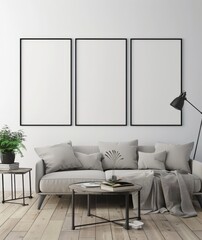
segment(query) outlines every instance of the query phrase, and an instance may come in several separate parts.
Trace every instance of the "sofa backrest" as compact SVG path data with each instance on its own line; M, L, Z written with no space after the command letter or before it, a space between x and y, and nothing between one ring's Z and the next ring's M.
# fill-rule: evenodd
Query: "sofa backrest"
M81 152L87 154L89 154L99 152L99 147L97 146L89 146L85 145L87 146L73 146L74 151L77 152ZM148 146L144 145L142 146L138 146L138 151L145 152L146 152L150 153L155 151L155 147L153 146Z

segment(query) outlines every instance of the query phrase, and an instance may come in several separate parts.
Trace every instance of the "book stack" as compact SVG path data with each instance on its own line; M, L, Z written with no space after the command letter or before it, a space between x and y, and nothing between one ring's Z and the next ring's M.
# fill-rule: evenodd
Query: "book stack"
M121 191L128 190L129 187L134 186L134 184L127 182L119 181L117 182L106 181L102 182L100 186L101 188L102 189L108 191Z
M0 170L14 170L19 169L19 162L14 162L16 163L8 164L1 164L0 162Z
M87 188L95 188L100 187L100 182L87 182L79 184L82 186L80 187Z

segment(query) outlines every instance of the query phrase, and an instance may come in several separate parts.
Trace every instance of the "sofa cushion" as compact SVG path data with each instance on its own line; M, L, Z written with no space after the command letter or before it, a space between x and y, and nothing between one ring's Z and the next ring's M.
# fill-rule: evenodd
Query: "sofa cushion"
M138 142L139 141L136 140L129 142L99 142L99 147L100 151L103 155L102 165L104 170L111 169L137 169L137 148Z
M166 164L166 169L169 170L183 170L190 173L191 171L189 165L189 163L190 155L194 145L194 142L192 142L187 144L181 145L170 144L162 143L157 143L155 146L155 152L167 151Z
M162 151L164 152L152 153L138 152L139 157L138 164L138 169L158 169L163 170L165 169L166 151Z
M139 145L138 147L138 151L143 152L151 153L155 152L155 146L151 145Z
M90 181L101 181L105 180L105 175L103 171L95 170L69 170L67 171L63 171L51 173L47 174L43 176L40 182L40 191L44 193L56 193L54 194L61 193L68 193L70 192L69 185L74 183Z
M46 171L46 173L55 172L55 171L71 169L75 169L82 168L82 166L80 162L75 156L71 145L66 143L56 144L58 145L49 146L45 147L35 148L36 153L38 154L40 158L44 160Z
M86 154L78 152L74 152L74 153L77 158L81 163L82 165L82 169L97 170L103 170L101 161L102 159L102 155L99 151L98 153Z
M150 171L148 170L126 170L128 171L122 170L115 170L115 174L118 178L122 178L131 176L135 175L139 173L142 173L144 171ZM201 189L201 182L200 178L194 175L192 176L194 176L193 181L194 188L193 188L195 193L199 192ZM106 170L108 171L105 171L105 176L106 180L110 179L112 176L112 172L114 171L110 170ZM155 172L159 172L163 170L154 170ZM188 179L188 174L184 174L184 175L186 179L186 175Z
M75 152L79 152L87 154L90 154L99 152L99 147L94 145L90 146L92 145L75 145L77 146L73 146L74 153Z

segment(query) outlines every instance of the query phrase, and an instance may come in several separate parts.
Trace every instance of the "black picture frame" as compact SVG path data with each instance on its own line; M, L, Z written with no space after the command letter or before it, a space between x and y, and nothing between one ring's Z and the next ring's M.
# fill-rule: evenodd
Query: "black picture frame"
M72 126L72 38L20 38L20 125L23 126ZM35 59L33 60L35 52L31 57L28 53L32 51L32 46L28 44L41 44L47 48L49 43L52 48L49 49L53 51L52 52L51 60L49 59L48 59L50 66L49 71L52 71L51 64L52 59L54 64L57 60L61 60L64 72L63 73L67 79L63 79L63 83L61 83L60 89L64 90L63 94L56 92L50 97L56 100L58 97L63 96L64 98L64 105L67 104L61 111L60 107L62 106L48 106L48 102L46 107L48 112L53 107L51 115L54 119L53 115L58 113L57 111L61 112L61 118L57 117L58 119L53 122L49 121L49 117L47 116L48 122L42 119L38 121L33 121L31 116L29 121L24 119L29 119L26 115L30 108L26 105L25 100L23 95L28 89L24 89L25 81L30 81L25 78L27 77L26 73L26 67L32 67L25 64L26 60L36 62L38 61ZM54 41L60 43L59 45L58 51L51 45ZM34 107L36 112L31 112L30 115L37 114L43 115L39 112L36 111L37 107L37 103ZM27 52L24 48L24 44L27 43L28 45ZM53 59L60 54L62 59ZM36 94L35 98L38 99L40 96L40 94ZM61 69L61 65L58 67L57 74ZM55 75L55 82L57 79L57 86L59 81ZM45 58L45 52L40 56ZM68 67L63 61L67 61ZM63 116L62 110L66 111ZM36 69L33 65L33 70L36 71ZM50 92L50 87L46 89ZM45 98L43 95L43 100L40 102L43 102ZM48 113L44 110L44 115ZM62 47L62 42L63 40L64 47ZM27 57L28 55L28 59L22 59ZM51 73L47 73L49 74L51 79ZM51 52L47 51L48 55ZM29 88L27 92L31 91ZM68 103L65 102L65 98L66 99ZM26 83L27 86L30 83ZM44 93L45 96L48 93ZM46 46L43 44L47 43ZM64 48L65 50L63 54ZM38 47L41 48L41 46Z
M182 38L131 38L130 41L130 126L182 126L182 110L181 112L177 111L174 109L171 108L172 111L176 111L176 113L180 115L179 117L180 117L179 123L163 123L163 124L159 122L160 123L135 123L133 119L133 110L134 112L133 103L133 80L134 82L133 75L133 70L135 71L135 69L133 69L133 43L135 41L149 41L147 40L156 41L165 41L163 40L172 41L179 41L179 46L180 44L179 51L180 51L179 56L180 60L179 75L180 73L179 82L180 86L179 88L179 92L176 94L171 95L170 99L170 103L172 101L175 96L180 95L181 92L182 94ZM147 94L144 90L142 93L144 95L145 99L147 98ZM166 106L167 107L169 108L170 106L169 102ZM146 107L144 106L146 105L141 105L142 108ZM161 99L158 100L161 101Z
M127 39L125 38L76 38L75 41L75 125L78 126L126 126L127 124ZM78 61L79 55L78 44L82 42L83 41L89 41L89 43L93 41L100 41L98 42L105 41L115 41L115 42L119 41L123 41L124 45L124 55L125 61L124 59L124 64L123 68L125 69L124 77L123 82L124 80L124 114L124 121L119 123L108 123L98 122L100 123L95 122L85 123L79 120L78 111L78 106L79 102L78 100L79 96L78 91L79 80L78 73ZM98 111L100 110L98 107ZM91 99L92 101L94 100L92 99Z

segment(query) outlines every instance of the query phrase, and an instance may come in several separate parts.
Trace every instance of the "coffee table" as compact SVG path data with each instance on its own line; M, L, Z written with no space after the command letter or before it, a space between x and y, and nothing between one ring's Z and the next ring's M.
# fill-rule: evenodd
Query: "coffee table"
M73 184L69 185L69 187L72 191L72 230L73 230L77 227L87 226L96 224L100 224L108 222L111 222L122 226L123 225L117 221L121 221L125 220L124 228L128 230L129 228L129 219L133 219L135 218L139 220L141 220L140 197L140 192L142 188L140 185L129 186L127 189L125 187L122 191L120 187L116 192L116 190L112 192L104 190L99 187L91 187L87 188L83 187L82 186L83 183L75 183L77 184ZM111 220L95 215L90 212L90 196L93 195L124 195L125 197L125 218L119 219ZM75 225L75 199L76 193L79 194L86 194L87 196L87 216L93 216L101 219L105 221L100 222L92 223L87 224ZM137 192L138 194L138 216L136 217L129 217L129 194L132 192Z

